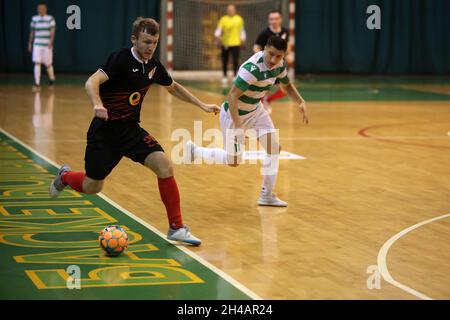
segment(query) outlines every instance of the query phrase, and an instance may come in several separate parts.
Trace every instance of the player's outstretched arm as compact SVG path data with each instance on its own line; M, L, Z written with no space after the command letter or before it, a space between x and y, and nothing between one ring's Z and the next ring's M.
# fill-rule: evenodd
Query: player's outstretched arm
M206 104L201 101L190 92L184 87L180 84L175 81L173 81L171 85L166 87L165 87L168 91L171 94L175 96L181 100L192 104L197 106L206 112L211 113L217 114L220 110L220 107L215 104Z
M101 70L97 70L96 72L89 77L85 84L85 88L88 96L93 107L95 117L97 117L106 120L108 119L107 109L103 105L100 95L99 91L100 89L100 85L108 80L108 76Z
M303 122L307 124L309 123L309 118L307 112L306 103L298 91L292 83L285 84L281 83L281 87L288 95L293 101L299 105L299 109L303 116Z

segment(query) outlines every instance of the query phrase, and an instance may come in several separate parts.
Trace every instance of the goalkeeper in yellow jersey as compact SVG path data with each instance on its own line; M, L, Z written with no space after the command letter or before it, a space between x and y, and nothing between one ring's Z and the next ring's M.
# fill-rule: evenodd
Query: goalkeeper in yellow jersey
M239 58L240 48L246 39L246 35L244 27L244 21L242 17L236 13L236 6L231 4L227 8L227 14L220 18L215 34L216 41L221 41L222 57L223 75L222 84L226 85L228 82L227 77L228 61L230 53L231 53L233 64L233 68L234 76L236 76L239 64Z

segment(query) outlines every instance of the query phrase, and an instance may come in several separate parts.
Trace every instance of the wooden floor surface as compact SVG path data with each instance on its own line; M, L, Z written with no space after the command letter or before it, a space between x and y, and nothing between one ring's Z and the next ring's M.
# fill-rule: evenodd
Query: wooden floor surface
M394 235L421 222L450 213L450 101L325 101L308 103L311 124L304 125L294 105L289 102L274 103L272 117L280 133L282 146L285 151L304 156L306 160L281 160L276 191L280 198L290 203L288 209L257 207L256 202L261 184L260 165L249 165L233 168L216 165L175 165L175 172L181 194L184 221L203 242L203 246L191 249L265 299L415 299L419 297L383 280L379 289L368 289L369 267L376 264L381 248ZM53 91L44 86L39 94L34 94L29 86L20 85L0 86L0 127L59 164L67 163L75 170L84 170L85 135L93 114L83 87L78 85L57 85ZM434 299L450 299L450 216L405 232L387 251L386 266L393 279L417 292ZM108 178L103 191L110 198L163 232L167 232L167 219L160 199L155 176L147 169L124 158ZM164 89L156 86L151 88L145 99L142 114L142 126L158 139L168 154L179 141L171 141L171 134L176 129L186 128L193 134L195 120L202 120L203 130L220 127L218 118L169 96ZM222 103L221 95L194 90L199 97L207 102ZM441 86L435 90L449 92Z

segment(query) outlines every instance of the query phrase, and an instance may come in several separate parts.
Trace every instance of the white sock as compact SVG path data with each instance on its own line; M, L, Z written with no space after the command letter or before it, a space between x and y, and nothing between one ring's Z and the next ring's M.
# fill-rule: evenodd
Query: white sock
M199 157L209 164L227 164L227 154L225 150L220 148L214 148L196 147L195 150L195 158Z
M40 85L41 69L41 64L37 63L34 66L34 73L35 83L36 85Z
M261 171L261 173L263 176L262 192L269 194L272 194L276 181L278 173L279 163L279 154L270 155L266 154L263 160L263 165Z
M50 80L53 81L55 80L54 70L52 65L48 67L47 68L47 72Z

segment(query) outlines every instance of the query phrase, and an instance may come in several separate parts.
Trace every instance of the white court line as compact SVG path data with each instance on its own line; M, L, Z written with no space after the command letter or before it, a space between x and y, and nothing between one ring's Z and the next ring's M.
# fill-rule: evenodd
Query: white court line
M266 151L258 150L250 150L248 151L244 151L243 154L243 160L264 160L264 159L266 155ZM282 150L279 155L279 160L302 160L306 159L306 157L292 153L285 151Z
M377 262L379 271L384 279L384 280L400 289L405 291L421 299L426 300L433 300L432 298L393 279L388 270L386 261L386 257L388 252L390 248L395 242L408 233L422 226L445 218L450 217L450 213L443 215L423 221L401 231L392 237L383 245L378 254Z
M447 133L446 135L436 136L381 136L373 137L351 136L322 136L314 137L302 136L284 137L280 137L279 140L288 141L348 141L368 141L375 138L397 140L450 140L450 137ZM59 139L35 139L32 141L42 143L63 142L61 141L72 143L86 142L86 139L69 139L65 140ZM158 138L158 141L162 141L177 142L177 141L167 138Z
M377 138L381 139L402 140L436 140L434 139L441 140L450 140L450 137L447 133L446 135L436 136L379 136L373 137L351 136L334 136L312 137L305 137L297 136L284 138L280 137L279 140L283 140L288 141L292 140L319 141L338 141L343 140L341 141L352 140L350 141L359 140L365 140L367 141L371 139Z
M196 260L201 264L208 268L215 273L254 300L263 300L262 298L239 282L198 255L193 252L182 246L175 246L179 249ZM122 207L102 193L96 194L109 203L113 206L122 211L131 218L138 222L144 226L148 229L155 233L167 242L172 243L166 239L166 235L161 232L151 225ZM7 132L2 128L0 128L0 131L14 141L30 151L30 152L34 153L55 167L57 168L61 167L56 163L13 136Z

